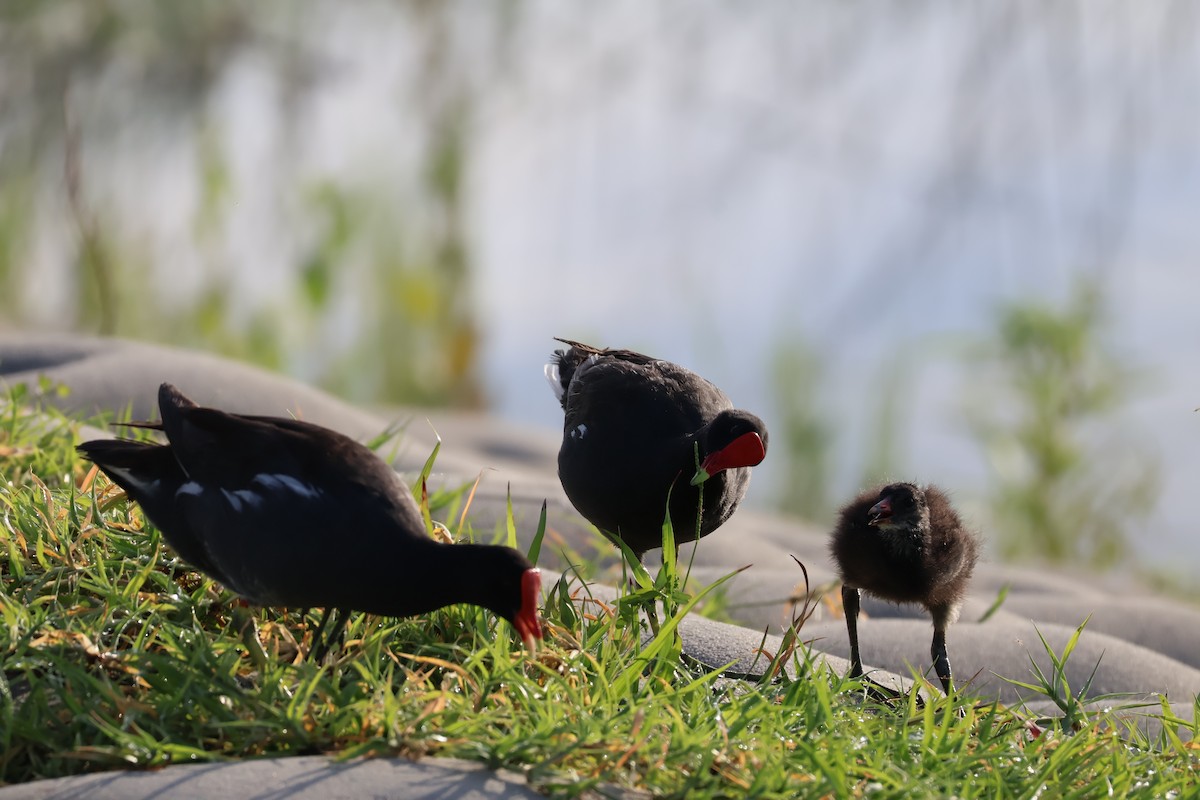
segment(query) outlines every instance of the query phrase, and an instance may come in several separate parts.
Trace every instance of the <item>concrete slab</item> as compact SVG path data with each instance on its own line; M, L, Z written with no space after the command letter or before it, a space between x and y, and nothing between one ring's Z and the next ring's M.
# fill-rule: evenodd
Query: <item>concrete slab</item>
M299 756L295 757L255 759L224 763L176 765L161 770L112 772L40 781L0 789L0 800L212 800L216 798L244 798L250 800L358 800L363 797L384 800L528 800L544 797L528 787L523 777L510 771L492 771L477 763L455 759L432 758L414 762L403 759L358 759L342 762L323 756Z

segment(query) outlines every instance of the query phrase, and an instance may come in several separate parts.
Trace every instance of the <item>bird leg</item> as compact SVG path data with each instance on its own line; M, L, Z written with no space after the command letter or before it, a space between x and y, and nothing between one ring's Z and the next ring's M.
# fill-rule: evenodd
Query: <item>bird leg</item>
M931 648L931 655L936 673L941 681L946 695L952 695L953 689L951 667L946 648L945 631L944 626L935 627Z
M929 608L933 622L934 632L931 647L931 657L935 671L941 682L947 696L953 692L951 667L946 647L946 632L949 625L957 615L957 608L953 605L944 604Z
M258 636L259 630L254 616L245 605L239 603L233 608L231 621L239 633L239 637L252 661L259 670L260 676L266 672L268 659L265 651Z
M658 617L657 606L657 600L652 600L650 604L646 607L647 620L652 636L657 636L661 628L661 624Z
M333 607L326 607L313 634L308 658L315 663L320 664L328 653L332 644L341 634L348 620L349 612L340 612L328 635L322 641L322 633L331 617L338 610Z
M851 666L849 677L854 678L862 676L863 672L858 640L857 625L857 620L860 608L860 592L858 588L843 584L841 591L844 612L850 647L850 658Z
M848 677L861 679L867 695L882 704L896 701L903 697L903 693L885 686L870 678L864 676L857 633L857 620L860 609L860 589L843 584L842 591L843 606L850 645L850 658L851 666ZM923 704L918 696L917 703L919 707Z

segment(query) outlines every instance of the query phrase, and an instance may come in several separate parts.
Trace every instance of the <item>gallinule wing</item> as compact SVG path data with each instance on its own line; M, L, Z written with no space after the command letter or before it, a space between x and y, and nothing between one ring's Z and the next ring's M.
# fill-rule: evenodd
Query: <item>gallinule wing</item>
M542 635L537 610L541 576L522 554L508 547L472 544L445 545L430 539L410 491L396 473L367 447L335 431L289 418L238 415L196 405L170 384L161 385L158 398L162 422L134 424L163 430L167 444L97 439L77 448L138 502L169 544L188 562L257 605L331 608L353 610L392 616L411 616L458 602L485 607L510 622L529 647Z
M956 618L978 557L979 544L975 535L964 526L945 494L935 486L919 487L910 483L896 483L861 493L840 511L839 521L831 536L830 548L843 582L842 596L851 650L851 677L863 675L857 635L860 590L895 603L920 603L931 613L934 629L931 651L934 668L947 694L951 693L952 675L946 647L946 629Z
M681 366L627 350L601 349L559 338L569 348L556 351L546 369L547 377L565 412L564 435L558 459L560 481L575 508L610 539L623 541L640 560L646 551L661 546L662 528L670 492L670 513L676 541L684 543L709 534L730 518L745 495L752 467L765 458L768 437L764 423L755 415L736 408L717 386ZM697 535L697 505L703 490L703 510Z

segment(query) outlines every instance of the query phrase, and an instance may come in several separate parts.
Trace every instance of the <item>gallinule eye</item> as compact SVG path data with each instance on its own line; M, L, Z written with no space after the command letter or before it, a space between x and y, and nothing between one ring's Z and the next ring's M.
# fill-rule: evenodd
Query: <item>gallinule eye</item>
M353 610L392 616L412 616L460 602L483 606L507 620L530 648L543 635L537 612L541 575L522 554L508 547L471 544L446 545L430 539L411 493L399 476L367 447L332 430L294 419L233 414L197 406L169 383L159 389L160 423L135 423L164 431L167 444L114 440L88 441L77 448L135 500L183 559L257 605L319 608Z
M934 668L947 694L951 693L952 677L945 639L947 628L956 618L978 557L979 544L975 535L964 526L945 494L935 486L919 487L910 483L896 483L862 493L840 511L839 521L831 536L830 548L843 582L842 594L851 652L851 677L863 675L857 635L860 590L895 603L920 603L931 613L934 629L931 651Z
M697 539L697 505L703 491L703 508L698 534L705 537L729 519L744 496L750 479L750 468L765 458L768 437L764 423L756 415L734 408L729 398L715 385L681 366L627 350L601 349L559 338L568 348L557 350L544 371L565 412L564 434L558 460L560 481L575 508L610 539L623 541L640 560L648 550L661 546L663 524L670 492L670 513L676 541L683 543Z

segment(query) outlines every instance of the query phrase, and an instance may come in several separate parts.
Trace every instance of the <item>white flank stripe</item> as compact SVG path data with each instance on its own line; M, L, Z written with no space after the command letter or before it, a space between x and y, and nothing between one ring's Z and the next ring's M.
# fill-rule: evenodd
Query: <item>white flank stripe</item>
M261 506L264 502L262 496L252 490L245 489L232 492L236 497L245 502L248 506L255 507Z
M143 479L127 469L115 467L106 467L107 472L114 476L118 477L125 483L129 484L137 491L143 494L149 495L154 493L160 482L156 479L147 484Z
M318 489L292 476L284 474L264 474L255 475L252 484L260 485L269 490L280 491L287 491L308 499L317 499L321 493Z
M242 502L236 495L236 494L224 489L221 489L222 494L229 502L235 512L240 512L242 508Z
M204 491L203 487L195 481L189 481L181 486L177 491L176 495L186 495L201 496Z

